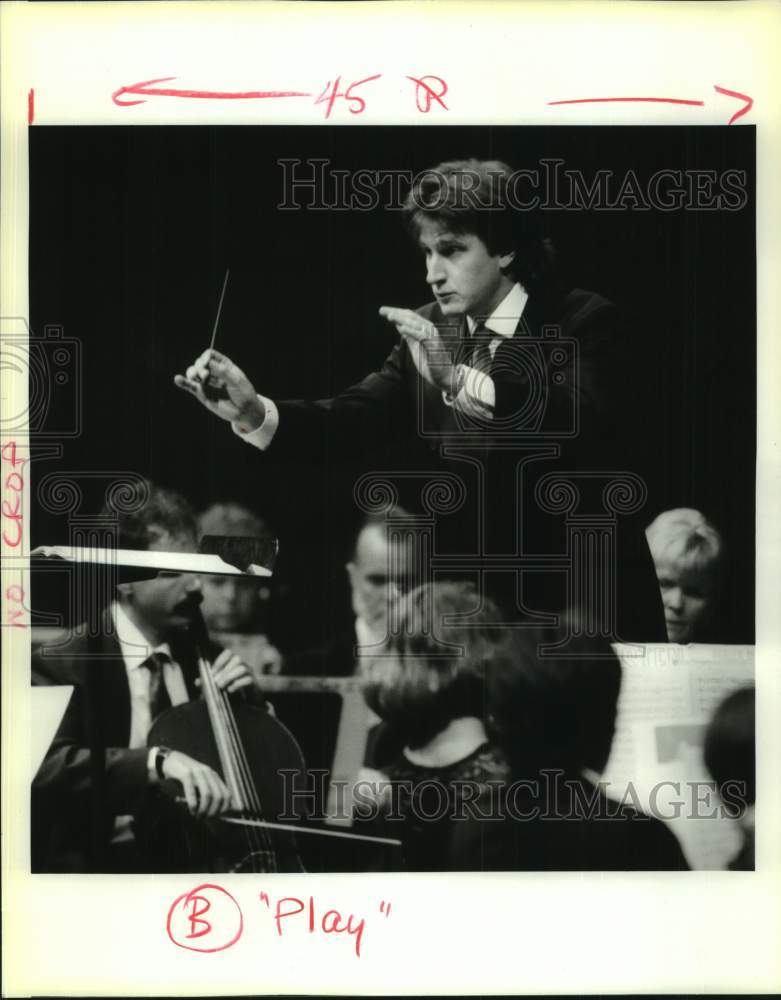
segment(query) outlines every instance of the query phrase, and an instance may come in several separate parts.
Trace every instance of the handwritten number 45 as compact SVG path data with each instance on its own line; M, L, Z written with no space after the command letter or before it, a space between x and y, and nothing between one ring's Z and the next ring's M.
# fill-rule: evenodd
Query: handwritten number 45
M337 99L344 98L349 104L349 111L353 114L360 114L365 110L366 104L365 100L353 92L360 86L380 78L383 74L376 74L350 84L344 91L340 91L341 76L337 76L333 81L329 80L326 85L316 99L315 104L326 104L325 118L329 118L332 110Z

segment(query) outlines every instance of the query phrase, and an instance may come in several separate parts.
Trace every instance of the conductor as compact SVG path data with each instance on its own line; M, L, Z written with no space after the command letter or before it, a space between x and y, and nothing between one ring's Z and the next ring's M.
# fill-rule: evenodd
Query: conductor
M231 359L212 349L201 354L174 383L231 426L246 443L271 454L334 455L357 451L369 456L382 444L415 434L425 439L438 461L452 462L453 446L469 446L482 468L481 497L469 495L482 523L482 554L486 566L500 566L506 583L508 558L530 551L553 557L543 572L519 573L498 597L502 603L535 613L563 610L567 602L566 582L561 571L562 529L539 504L534 487L541 474L555 470L596 472L634 469L628 458L637 450L627 420L632 411L625 396L632 348L614 305L594 292L562 288L554 266L552 245L512 200L513 171L505 163L472 159L443 163L419 176L406 199L404 216L425 263L425 280L435 300L417 310L383 306L379 313L395 326L401 338L379 369L328 401L274 401L258 393L249 378ZM664 642L664 618L640 515L619 517L615 560L603 570L616 576L613 581L593 580L590 585L616 596L605 623L612 639ZM538 459L520 468L517 449L521 443L538 449ZM551 353L550 329L567 350ZM466 469L463 459L450 468Z

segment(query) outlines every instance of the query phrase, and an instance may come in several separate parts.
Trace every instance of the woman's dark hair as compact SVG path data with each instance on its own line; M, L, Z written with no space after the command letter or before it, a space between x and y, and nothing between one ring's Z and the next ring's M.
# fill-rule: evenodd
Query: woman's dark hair
M405 201L404 212L410 231L417 238L421 219L426 218L435 220L454 233L473 234L479 237L492 255L514 252L516 256L507 271L528 290L539 287L552 279L555 259L553 243L542 235L539 213L523 207L522 197L515 189L521 175L514 173L507 164L497 160L466 159L444 162L417 175Z
M585 767L601 773L608 759L615 728L616 710L622 675L621 666L607 639L570 634L565 624L558 630L516 629L517 656L497 660L488 675L487 698L495 738L504 751L515 777L529 779L545 769L558 770L577 777Z
M736 691L723 700L717 709L707 729L704 744L704 758L707 769L716 783L719 792L729 782L739 782L742 786L741 797L747 806L755 803L756 791L755 729L755 688L751 686Z
M501 615L496 605L478 592L469 583L431 583L417 587L399 602L399 619L392 624L391 634L382 653L372 659L368 667L364 692L367 703L382 718L389 722L411 748L424 746L454 719L467 716L484 718L484 681L486 671L494 660L505 653L509 632L501 623Z

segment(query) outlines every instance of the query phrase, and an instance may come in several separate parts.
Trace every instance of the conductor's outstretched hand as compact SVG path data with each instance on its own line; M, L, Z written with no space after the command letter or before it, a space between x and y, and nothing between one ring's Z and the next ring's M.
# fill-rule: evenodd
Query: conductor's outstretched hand
M265 410L252 384L242 370L226 356L213 349L206 349L187 370L185 375L176 375L173 380L177 386L192 395L208 410L224 420L238 423L243 431L251 431L260 426L264 419Z
M382 306L379 311L380 315L396 326L397 330L407 342L415 365L425 379L446 392L451 392L454 387L455 368L452 358L452 344L449 349L443 342L438 327L412 310L394 307Z

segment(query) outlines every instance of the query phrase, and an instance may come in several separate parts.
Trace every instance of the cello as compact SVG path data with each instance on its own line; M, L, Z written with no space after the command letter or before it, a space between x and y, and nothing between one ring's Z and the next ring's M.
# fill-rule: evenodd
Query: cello
M231 794L232 810L214 818L192 818L183 802L181 785L176 780L162 780L152 804L136 821L150 856L154 858L157 870L174 871L247 872L304 872L292 831L274 820L284 816L290 779L305 772L304 758L293 736L267 709L245 700L241 692L231 695L217 687L206 652L208 640L200 610L192 629L202 698L166 710L154 721L148 736L148 746L164 746L178 750L208 765L221 776Z

